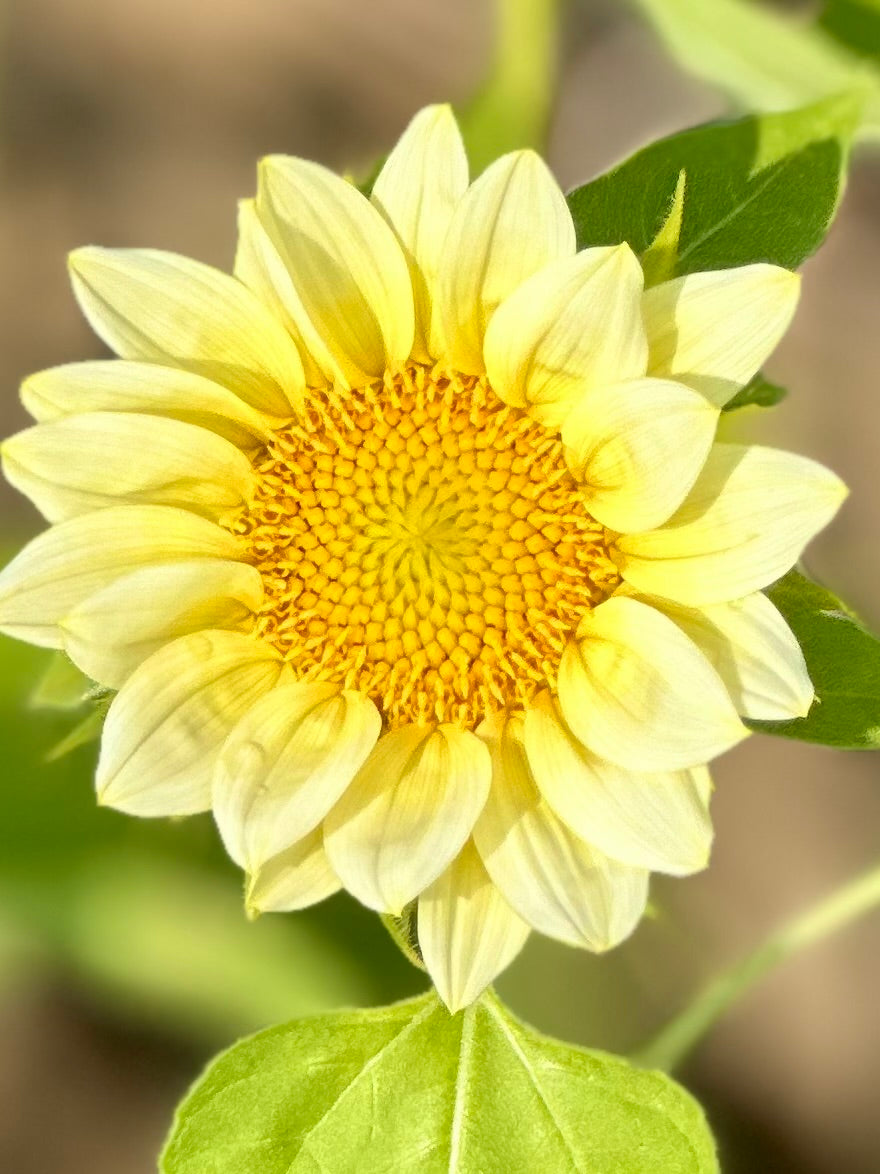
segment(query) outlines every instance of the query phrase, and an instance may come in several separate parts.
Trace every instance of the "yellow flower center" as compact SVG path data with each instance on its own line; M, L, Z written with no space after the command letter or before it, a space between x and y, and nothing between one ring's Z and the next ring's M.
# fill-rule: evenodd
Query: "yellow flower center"
M372 697L389 726L436 720L473 728L488 714L527 702L538 690L553 685L564 645L585 612L608 596L619 582L602 526L591 517L564 462L559 437L500 401L484 379L414 366L352 393L310 392L304 421L278 431L259 464L256 502L235 527L248 537L251 558L264 577L265 603L257 619L257 632L286 656L300 679L334 681Z

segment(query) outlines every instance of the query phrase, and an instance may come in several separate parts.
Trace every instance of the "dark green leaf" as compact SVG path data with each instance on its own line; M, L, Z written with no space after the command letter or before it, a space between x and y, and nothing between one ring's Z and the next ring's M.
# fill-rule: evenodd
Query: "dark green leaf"
M838 42L859 55L880 63L880 0L827 0L820 15L818 25Z
M792 571L769 590L768 595L785 617L802 647L817 697L808 717L784 723L749 723L752 728L763 732L841 748L858 749L880 748L880 643L838 598L797 571Z
M607 174L569 193L569 202L577 230L579 247L628 242L637 254L646 252L668 217L670 198L684 169L687 185L675 273L680 274L767 261L794 269L821 244L837 208L850 140L859 115L861 99L845 94L799 110L698 127L652 144Z
M782 401L788 394L787 389L771 382L759 373L729 401L724 406L723 411L729 411L748 406L771 407Z
M573 1047L542 1037L520 1023L490 994L465 1012L452 1017L432 994L386 1008L326 1015L273 1028L238 1044L215 1061L181 1106L159 1168L166 1174L512 1174L711 1174L718 1170L714 1144L700 1108L686 1092L665 1075L636 1068L618 1058Z

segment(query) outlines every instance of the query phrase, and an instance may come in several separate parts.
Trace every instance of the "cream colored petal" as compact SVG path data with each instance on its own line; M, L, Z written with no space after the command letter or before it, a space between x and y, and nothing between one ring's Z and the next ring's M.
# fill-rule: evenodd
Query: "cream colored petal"
M806 716L814 699L814 692L800 646L781 614L765 595L756 592L740 600L690 609L652 596L648 602L666 613L700 648L721 676L739 713L754 720L777 721Z
M244 200L239 202L238 241L234 267L234 275L254 292L284 325L294 340L302 358L307 384L318 388L330 382L345 384L344 375L308 316L288 270L257 214L255 200Z
M632 772L605 761L588 752L568 730L553 706L546 702L528 710L525 720L524 742L530 768L544 798L557 815L581 838L617 861L637 869L646 869L684 876L706 867L711 846L712 835L705 768L676 772Z
M139 816L185 815L207 810L211 807L211 784L220 748L241 717L277 683L283 667L277 652L265 643L248 635L225 631L205 631L185 636L161 648L135 671L114 699L105 722L96 780L99 803Z
M7 480L27 496L51 523L110 506L145 503L186 508L218 521L241 507L251 498L256 482L253 466L246 455L216 433L178 420L129 412L90 412L34 426L3 441L0 452Z
M429 353L433 296L445 239L454 212L468 186L468 162L463 142L454 116L448 104L425 107L416 114L385 162L373 186L371 200L393 228L408 260L414 290L416 311L415 357L426 359Z
M79 604L124 574L143 566L201 558L240 559L245 551L241 538L188 511L159 506L146 505L109 508L55 525L28 544L0 573L0 631L35 644L63 648L63 634L58 625Z
M748 731L740 722L724 684L701 651L672 621L647 604L625 596L615 596L599 605L583 618L576 637L564 650L558 673L559 700L564 717L575 736L593 753L632 770L655 771L678 770L711 760L747 736Z
M286 912L298 910L322 901L339 890L341 886L331 868L324 849L322 831L319 827L303 839L267 862L257 873L248 878L246 894L246 906L251 915L269 912Z
M749 381L773 351L790 324L798 301L800 277L774 265L756 264L733 269L687 275L646 290L643 300L644 319L650 347L649 374L673 378L695 387L717 405L721 407Z
M838 477L820 464L801 456L764 447L716 444L687 499L663 527L648 532L624 535L618 540L616 560L624 578L638 590L667 597L691 606L739 599L775 581L793 566L810 540L832 519L848 492Z
M273 420L252 408L227 388L193 373L155 363L140 363L117 359L73 363L45 370L30 376L22 383L21 398L24 406L38 422L49 422L86 412L131 412L172 418L210 430L242 449L253 450L270 437Z
M89 247L71 253L70 268L75 293L84 314L98 335L122 358L152 362L194 372L229 388L254 408L279 417L288 417L301 401L304 384L302 364L294 343L281 324L248 289L233 277L190 259L155 250L112 250Z
M213 807L215 818L229 855L250 873L256 873L273 857L310 834L336 802L373 749L381 729L381 718L374 704L364 696L331 684L294 682L275 689L259 700L239 721L220 753L213 788Z
M588 249L542 268L504 300L491 318L486 333L484 351L487 376L493 388L506 403L527 408L547 426L557 427L581 397L592 389L641 377L645 373L648 355L647 342L641 316L642 268L627 244L615 247Z
M397 913L431 883L457 854L470 834L488 793L491 769L487 747L473 734L450 725L433 726L404 726L384 734L359 774L330 813L325 824L325 845L333 868L346 888L365 904L377 910Z
M719 411L696 391L673 381L648 378L589 390L577 402L561 427L566 461L584 487L589 510L597 520L617 532L642 531L665 522L682 503L704 465L714 439Z
M601 952L619 943L634 930L644 911L648 890L648 873L642 868L632 868L612 860L574 834L554 813L538 790L527 760L523 737L524 715L517 713L508 719L496 718L485 721L478 731L490 747L493 764L493 778L489 798L475 826L473 839L490 876L510 905L532 928L570 944Z
M260 572L243 562L205 558L140 568L123 575L84 600L60 621L65 651L84 674L116 690L137 667L163 645L188 633L209 629L241 630L250 625L264 595Z
M257 205L259 217L287 268L306 315L344 375L354 385L382 375L388 365L405 361L410 356L414 334L413 292L406 259L388 224L355 187L320 165L296 158L277 156L262 160ZM309 342L308 330L301 325L304 338Z
M456 859L421 895L418 907L418 938L423 959L439 995L452 1014L471 1004L521 950L529 934L529 928L508 905L490 879L472 843L468 842Z
M438 280L435 310L443 351L439 357L457 370L478 374L484 372L483 341L489 321L500 304L531 276L550 263L574 255L576 247L574 227L563 194L542 160L531 151L518 151L496 160L469 188L453 216L444 245Z

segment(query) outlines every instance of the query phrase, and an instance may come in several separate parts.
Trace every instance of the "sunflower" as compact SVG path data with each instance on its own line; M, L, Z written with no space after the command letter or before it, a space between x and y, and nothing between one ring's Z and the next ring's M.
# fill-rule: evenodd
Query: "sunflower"
M688 275L645 289L641 265L627 244L579 250L566 200L541 159L527 150L503 156L471 184L462 139L448 107L427 107L416 116L386 161L369 198L319 164L277 156L261 163L257 199L241 203L234 277L162 251L81 249L70 257L74 290L89 323L120 358L51 368L24 381L23 401L38 423L3 444L5 474L52 523L0 575L0 629L19 638L65 651L81 670L116 693L104 727L96 784L100 802L141 817L213 812L228 853L246 872L246 903L252 911L300 909L344 887L371 909L396 914L416 902L419 949L441 995L452 1010L468 1004L519 951L530 929L599 952L630 934L644 911L650 870L683 876L705 866L711 842L707 762L748 735L741 717L779 721L806 714L814 695L800 650L784 620L761 590L789 569L844 499L842 482L814 461L772 449L715 442L720 408L753 376L785 331L797 303L798 277L768 264Z

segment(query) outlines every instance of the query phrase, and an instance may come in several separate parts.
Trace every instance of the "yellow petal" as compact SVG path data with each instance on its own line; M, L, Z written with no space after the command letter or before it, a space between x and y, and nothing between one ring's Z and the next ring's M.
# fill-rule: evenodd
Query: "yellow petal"
M513 911L492 883L472 843L468 842L457 858L422 894L418 907L418 939L423 959L439 995L452 1014L471 1004L494 979L519 953L529 934L529 928Z
M256 873L271 859L313 831L352 780L375 745L381 729L381 718L374 704L364 696L332 684L295 682L278 687L263 697L241 718L220 753L213 788L213 806L215 818L229 855L250 873Z
M223 743L245 712L277 683L283 666L278 654L267 644L248 635L224 631L205 631L183 637L161 648L135 671L112 702L104 728L96 781L99 803L139 816L187 815L211 808L211 784L217 758Z
M49 422L85 412L107 411L141 413L180 420L213 431L245 451L255 449L271 435L272 419L252 408L227 388L198 375L172 367L121 360L99 360L69 364L45 370L28 377L21 386L21 398L25 407L38 422Z
M307 385L320 387L330 382L345 383L344 376L308 316L286 266L257 215L255 200L244 200L239 202L238 237L234 273L273 313L284 325L296 344L302 359Z
M189 633L207 629L242 629L250 625L263 597L262 577L254 567L237 561L205 558L140 568L123 575L84 600L60 621L65 650L76 665L92 679L117 690L138 665L165 644Z
M798 301L800 277L774 265L758 264L733 269L687 275L646 290L643 301L644 319L650 347L649 374L672 378L692 385L720 407L748 382L774 350L790 323Z
M649 602L667 614L701 649L723 680L739 713L754 720L779 721L806 716L814 699L814 692L800 646L783 617L767 597L758 592L739 600L690 609L652 596Z
M139 567L202 558L239 559L243 553L242 539L188 511L159 506L144 505L112 508L95 512L54 526L29 543L0 573L0 631L38 645L63 648L63 634L57 625L79 604L121 576Z
M641 314L642 268L627 244L615 247L588 249L540 269L502 302L488 324L484 348L486 371L492 387L503 400L511 405L531 408L531 413L548 426L557 426L585 392L603 385L637 378L645 374L648 350Z
M435 311L443 347L442 360L461 371L478 374L484 371L483 340L489 320L499 305L527 279L548 264L576 253L574 226L563 195L543 161L531 151L519 151L496 160L467 191L451 220L438 277Z
M620 595L605 601L584 617L576 637L563 652L558 675L559 700L565 719L575 736L593 753L632 770L655 771L676 770L709 761L747 736L721 679L695 644L667 617L645 603Z
M110 506L145 503L186 508L218 521L248 502L256 480L250 459L228 441L210 431L178 420L130 412L89 412L34 426L4 441L0 449L5 477L35 504L51 523Z
M821 465L802 456L764 447L716 444L687 499L663 527L645 533L627 534L619 538L617 562L625 579L640 591L664 596L691 606L739 599L775 581L795 564L807 544L834 516L848 491L838 477Z
M576 403L561 428L566 461L584 487L585 500L591 513L603 524L619 532L647 530L663 523L682 503L706 461L716 430L718 410L696 391L672 381L648 378L589 390Z
M349 382L358 384L381 375L387 366L408 359L414 338L413 294L407 263L394 234L375 208L353 186L320 165L293 157L273 156L261 163L257 207L259 217L287 268L306 315ZM288 312L295 314L295 306L288 305ZM307 343L307 330L300 326Z
M247 908L251 914L295 911L317 903L337 892L342 887L331 868L324 849L321 829L317 828L303 839L267 862L257 873L248 878L246 897Z
M228 387L252 407L280 417L288 417L301 401L304 384L302 363L291 337L255 296L233 277L190 259L155 250L117 250L86 248L71 253L70 266L74 291L85 316L99 336L122 358L147 361L191 371Z
M552 705L546 701L526 711L524 742L530 768L545 801L575 834L615 860L634 868L654 870L674 875L686 875L706 867L712 840L706 772L702 768L676 772L631 772L592 755L574 737Z
M534 929L568 943L597 951L607 950L629 936L641 918L647 900L648 872L617 863L574 834L555 814L539 792L528 763L523 742L523 714L515 714L507 720L496 718L485 721L477 731L490 747L494 767L491 792L474 830L474 842L490 876L512 908Z
M427 358L430 348L432 307L435 285L445 239L454 211L468 187L468 162L463 142L454 116L448 104L425 107L414 117L385 162L373 186L371 201L381 212L395 232L409 263L415 298L416 314L416 341L414 352L417 358Z
M384 734L359 774L330 813L325 824L325 845L333 868L347 889L365 904L377 910L397 913L432 882L457 854L470 834L488 793L491 768L487 747L473 734L448 724L434 728L426 726L404 726Z

